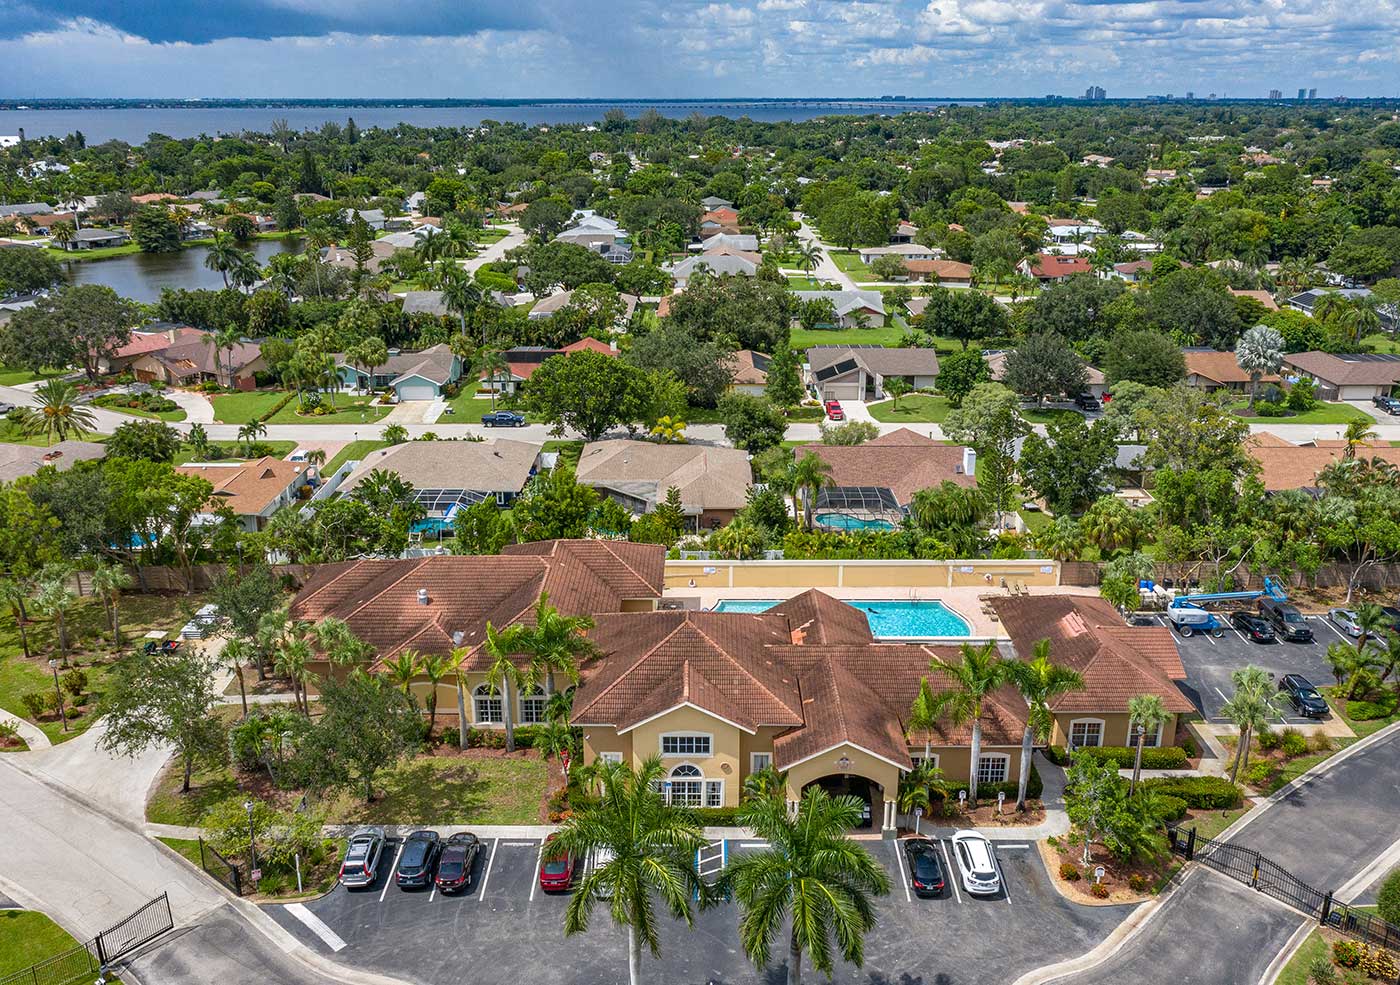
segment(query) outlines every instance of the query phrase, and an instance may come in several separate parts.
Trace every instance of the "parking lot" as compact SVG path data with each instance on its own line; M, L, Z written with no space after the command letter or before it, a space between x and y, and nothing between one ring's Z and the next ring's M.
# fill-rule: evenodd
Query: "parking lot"
M1323 616L1306 616L1315 638L1311 643L1276 642L1255 644L1234 628L1227 628L1219 640L1201 632L1188 639L1173 632L1188 678L1182 684L1183 690L1208 720L1225 721L1220 710L1232 693L1231 672L1250 664L1261 666L1277 678L1288 673L1300 673L1319 687L1333 683L1333 676L1325 657L1327 647L1338 640L1351 642ZM1285 724L1299 724L1311 721L1296 714L1292 706L1285 702L1280 721ZM1171 625L1163 616L1155 616L1162 625Z
M600 903L587 932L565 939L562 928L568 894L550 895L537 890L538 839L488 839L475 867L471 890L450 898L429 890L401 891L387 878L398 843L389 844L376 884L363 890L338 889L313 902L268 908L279 923L314 950L350 965L425 983L463 980L483 983L602 983L626 980L625 937ZM922 899L912 894L899 842L872 840L865 843L890 874L891 894L879 902L879 924L867 939L865 968L838 967L836 982L958 985L1013 980L1024 971L1091 950L1127 915L1129 907L1083 907L1064 900L1053 886L1033 842L996 843L1004 891L992 897L970 897L952 877L940 898ZM661 914L662 957L643 957L645 975L671 984L784 981L782 969L757 974L739 948L736 905L724 903L697 915L692 929ZM715 841L701 853L701 871L710 879L738 855L764 846L761 842ZM939 843L947 861L952 859L946 839Z

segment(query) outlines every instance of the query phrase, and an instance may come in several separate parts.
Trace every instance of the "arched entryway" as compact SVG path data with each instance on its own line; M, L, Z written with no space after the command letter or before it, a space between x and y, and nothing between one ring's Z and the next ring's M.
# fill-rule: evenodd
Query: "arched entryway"
M862 801L864 805L861 823L856 828L861 831L879 830L883 822L884 791L880 784L861 775L849 773L838 773L824 776L807 783L803 788L803 792L812 787L819 787L831 796L853 796Z
M787 797L794 806L808 787L817 786L834 795L851 795L860 799L864 805L861 830L880 833L887 837L895 837L895 799L902 766L890 759L873 753L849 742L844 742L779 768L785 768L788 774Z

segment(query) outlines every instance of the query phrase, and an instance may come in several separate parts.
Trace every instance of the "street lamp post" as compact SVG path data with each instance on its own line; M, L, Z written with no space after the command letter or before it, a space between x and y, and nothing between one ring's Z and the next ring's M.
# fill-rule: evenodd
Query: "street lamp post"
M53 675L56 699L62 725L62 729L65 733L69 730L66 718L66 710L62 695L58 674L59 661L56 659L50 659L48 663Z

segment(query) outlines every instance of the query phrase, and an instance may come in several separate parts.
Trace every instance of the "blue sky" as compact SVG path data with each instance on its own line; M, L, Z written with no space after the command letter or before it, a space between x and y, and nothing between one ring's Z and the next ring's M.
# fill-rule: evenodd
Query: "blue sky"
M1047 93L1078 94L1091 82L1124 96L1188 91L1262 97L1272 88L1316 87L1321 95L1394 95L1400 92L1400 0L1346 3L1335 0L1147 0L1143 2L1027 0L415 0L0 0L0 96L526 97L860 95L1040 96Z

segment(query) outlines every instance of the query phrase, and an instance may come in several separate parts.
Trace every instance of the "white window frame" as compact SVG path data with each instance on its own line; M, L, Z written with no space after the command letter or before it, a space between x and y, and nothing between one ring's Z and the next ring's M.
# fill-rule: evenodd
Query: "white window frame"
M1009 767L1010 755L1005 753L991 752L981 752L976 769L979 784L991 784L1008 782L1011 774ZM1001 763L1003 772L1001 779L981 778L982 764L995 759Z
M916 768L925 761L925 757L920 753L911 753L910 757L913 764ZM931 753L928 759L932 767L936 769L940 767L940 753Z
M702 807L705 802L706 781L703 771L693 763L680 763L668 773L664 787L668 803L691 807ZM683 787L685 794L677 799Z
M666 758L708 758L714 755L714 738L712 733L688 732L673 732L661 734L658 739L660 754ZM667 739L703 739L707 742L705 751L701 752L696 749L685 751L667 752L665 748Z
M473 690L473 719L478 724L503 724L504 720L503 714L504 710L503 698L499 690L493 690L489 684L483 683ZM497 709L495 718L489 717L489 713L483 715L483 704L493 705Z
M752 752L750 755L750 773L757 773L761 772L772 764L772 753L768 752ZM758 760L766 760L761 764Z
M1098 748L1103 748L1106 729L1106 723L1103 719L1093 718L1080 718L1071 720L1066 734L1067 744L1067 749L1071 751L1081 748L1091 747ZM1098 737L1096 743L1091 743L1075 744L1074 731L1076 725L1089 725L1090 723L1098 726Z
M545 712L547 700L542 689L537 687L528 693L521 692L518 699L519 711L519 721L523 724L540 724L546 721L546 716ZM532 717L527 711L527 702L531 705L537 705L537 713Z
M618 765L622 764L623 754L618 751L601 751L597 753L597 759L599 762Z
M702 796L702 806L709 808L718 808L724 806L724 793L725 781L721 779L707 779L703 781Z
M1163 732L1165 723L1159 723L1155 731L1144 734L1143 739L1143 748L1158 748L1162 745ZM1136 723L1130 729L1130 739L1129 746L1132 747L1136 745L1137 741Z

